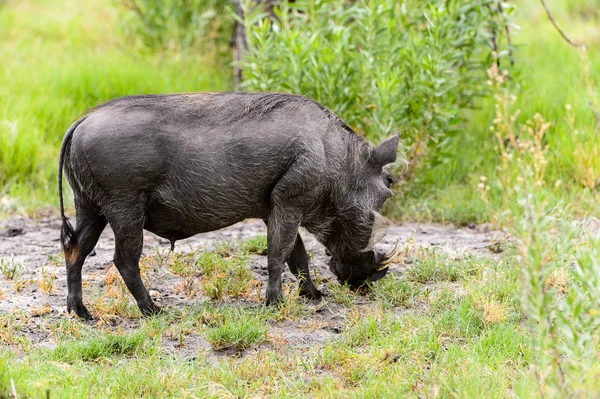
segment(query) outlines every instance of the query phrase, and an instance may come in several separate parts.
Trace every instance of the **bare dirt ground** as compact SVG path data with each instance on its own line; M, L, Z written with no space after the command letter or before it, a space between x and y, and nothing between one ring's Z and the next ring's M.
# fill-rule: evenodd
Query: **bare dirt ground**
M62 260L59 241L60 219L55 217L43 218L36 221L19 217L12 217L0 221L0 260L7 264L20 264L21 279L29 282L19 292L15 291L14 282L0 274L0 315L14 312L34 316L40 309L45 307L44 316L37 319L52 320L69 317L66 313L66 273ZM391 226L386 237L380 242L379 247L385 250L391 249L398 240L401 247L407 244L418 246L440 248L452 255L460 255L466 252L490 253L489 246L502 239L502 233L488 230L486 226L457 227L448 225L405 223ZM335 310L337 306L325 299L311 320L321 327L307 329L288 321L271 326L270 332L287 343L294 345L318 344L334 338L343 324L343 314ZM267 232L264 224L258 220L249 220L218 231L202 234L178 242L174 251L191 251L212 248L216 243L225 241L237 243ZM84 287L84 302L92 293L101 290L106 269L113 263L114 239L111 229L107 228L102 235L93 256L88 257L83 269ZM158 305L175 307L202 302L209 299L200 297L189 299L184 295L176 292L175 286L182 280L164 267L153 271L149 277L149 288ZM321 277L320 289L327 294L327 281L336 282L327 267L327 258L324 248L305 232L301 232L305 240L306 246L313 259L312 271ZM144 255L168 253L170 246L169 242L149 233L145 233ZM253 255L249 264L256 279L264 283L263 291L267 281L266 256ZM50 334L43 332L43 322L38 330L33 325L31 331L25 332L36 345L51 347L55 345ZM35 281L41 280L43 272L47 274L55 274L54 287L50 294L43 293ZM185 339L190 341L188 347L196 351L211 348L200 336L191 335ZM135 328L138 320L120 320L119 328ZM389 273L401 274L407 265L393 264ZM176 344L164 343L167 353L175 351ZM283 281L294 281L293 276L287 271Z

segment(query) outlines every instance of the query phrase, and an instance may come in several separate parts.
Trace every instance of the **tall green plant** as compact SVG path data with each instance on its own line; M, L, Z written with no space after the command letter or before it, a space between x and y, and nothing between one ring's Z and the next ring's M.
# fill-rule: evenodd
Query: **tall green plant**
M561 182L551 180L546 172L549 149L544 136L550 125L538 114L530 121L521 124L518 119L519 111L512 108L516 99L503 84L504 77L494 65L489 71L496 93L496 116L492 129L496 134L500 159L497 178L490 183L494 189L500 189L504 197L502 212L492 212L491 217L513 234L516 239L521 262L520 279L521 305L531 332L535 361L533 368L541 397L594 397L600 388L597 378L600 368L600 261L600 223L590 217L582 223L570 220L568 209L553 193L552 187ZM488 179L481 178L480 188L483 200L488 203Z
M265 18L263 10L253 2L244 1L246 31L249 49L242 63L245 89L251 90L291 92L308 96L328 106L361 134L374 141L400 129L406 142L410 145L409 160L417 161L431 143L441 148L458 130L462 109L473 106L475 99L485 93L485 70L490 60L491 48L490 31L494 29L496 37L500 34L497 12L487 4L496 4L496 0L439 0L428 2L413 0L398 1L394 0L327 0L317 1L299 0L292 4L282 2L274 19Z

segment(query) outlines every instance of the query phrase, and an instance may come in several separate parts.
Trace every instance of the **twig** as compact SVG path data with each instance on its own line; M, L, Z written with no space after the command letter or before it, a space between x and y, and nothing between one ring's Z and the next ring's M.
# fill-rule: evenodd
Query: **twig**
M491 39L493 50L494 53L498 54L498 48L496 36L496 30L493 28L491 28ZM486 3L486 7L487 7L490 13L490 15L494 13L489 3ZM496 63L497 67L500 67L500 62L498 57L496 57Z
M553 25L563 38L571 45L577 48L585 48L585 45L580 44L573 41L567 37L563 31L559 28L551 14L544 0L540 0L546 12L546 13Z
M11 378L10 382L11 384L12 394L14 399L18 399L18 394L17 396L16 388L14 382L15 381Z
M492 243L480 246L476 246L468 247L469 251L470 250L487 249L495 245L501 245L515 241L510 237L501 241L493 242Z
M510 60L510 65L514 67L514 61L512 45L512 41L511 39L509 26L506 20L504 20L504 27L506 34L507 38L508 48ZM501 18L503 15L502 1L498 1L498 10L500 14Z
M564 33L557 25L546 5L544 0L540 0L549 18L553 25L563 38L571 45L577 48L583 49L584 53L587 47L583 44L577 43L569 39ZM590 109L594 117L594 126L593 130L595 135L597 134L600 124L600 115L593 101L589 100ZM593 95L593 91L590 85L589 78L589 71L585 67L584 71L586 78L586 82L588 85L588 90L590 91L590 95Z
M232 52L233 58L233 83L234 91L238 91L243 78L242 75L242 70L241 63L248 46L246 36L244 22L244 10L241 3L241 0L235 0L235 13L237 17L235 20L234 25L232 38L230 44L233 48Z

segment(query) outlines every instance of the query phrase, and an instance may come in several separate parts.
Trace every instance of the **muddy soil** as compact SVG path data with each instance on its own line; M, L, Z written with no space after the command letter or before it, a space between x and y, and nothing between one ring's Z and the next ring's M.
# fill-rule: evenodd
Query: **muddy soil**
M34 314L42 307L51 307L50 313L38 319L41 329L46 321L66 317L66 272L61 260L59 243L60 219L55 217L43 218L36 221L18 216L0 220L0 261L20 265L21 279L39 281L43 272L56 274L52 294L44 294L35 283L30 283L17 293L12 282L0 273L0 314L21 311L27 314ZM486 226L457 227L449 225L405 223L390 226L387 236L377 245L384 250L390 250L398 241L400 246L409 245L438 248L452 255L460 255L466 252L490 253L490 245L503 239L503 235L496 231L489 231ZM270 341L302 346L320 344L336 336L343 324L343 316L336 305L325 299L307 323L282 322L270 327ZM228 241L235 244L267 232L261 220L249 220L218 231L202 234L177 242L175 251L189 251L209 249L219 242ZM84 301L92 294L101 290L106 269L113 263L114 237L111 230L107 227L96 246L95 255L88 257L83 269L84 287ZM159 305L176 307L208 300L200 296L189 300L185 295L176 293L175 287L182 280L164 267L151 273L148 284L151 294ZM307 232L301 231L306 246L313 259L312 272L321 277L320 289L327 294L327 284L335 284L335 279L328 269L324 248ZM165 254L171 249L168 241L146 232L144 236L144 255L161 253ZM263 291L267 281L266 256L252 256L250 266L256 279L263 282ZM50 335L32 326L31 331L27 334L34 343L49 347L55 346ZM197 351L211 348L200 336L192 335L187 350ZM403 273L406 265L394 264L390 268L390 273ZM122 320L120 327L136 328L137 320ZM163 346L168 353L177 352L177 344L165 342ZM287 271L283 281L294 281L294 277Z

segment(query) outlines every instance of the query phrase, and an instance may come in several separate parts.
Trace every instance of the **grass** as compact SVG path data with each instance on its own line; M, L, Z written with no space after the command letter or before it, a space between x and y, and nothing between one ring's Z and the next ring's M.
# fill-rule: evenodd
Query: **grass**
M7 279L12 280L18 279L21 273L22 265L12 259L0 259L0 270Z
M40 289L43 293L48 294L52 292L54 288L54 284L56 276L55 272L49 272L46 268L42 268L39 279L34 282Z
M212 251L204 251L195 259L195 265L201 274L200 283L204 294L213 299L220 300L230 297L236 298L245 295L254 288L252 276L247 265L248 260L244 253L235 256L226 246L221 246Z
M60 343L56 348L51 351L45 353L49 361L56 361L66 363L85 362L98 361L116 356L131 356L137 353L142 354L146 356L151 355L151 349L145 345L147 338L141 330L140 332L125 334L113 334L111 333L95 335L79 342Z
M447 255L440 251L433 251L426 249L420 249L417 253L413 265L407 274L407 279L411 282L423 284L445 281L455 282L464 279L477 273L482 268L482 262L489 261L480 259L472 255L468 255L460 259L452 259Z
M151 53L132 47L121 31L118 4L112 0L90 1L63 0L48 2L39 0L17 1L9 0L0 10L0 57L3 61L0 66L0 197L4 197L1 212L30 211L49 206L57 207L57 196L55 179L58 151L64 133L71 123L86 109L110 98L132 94L222 90L228 88L228 76L215 59L192 53L163 52Z
M370 296L371 299L379 303L386 308L403 307L410 308L413 304L414 300L420 296L420 290L404 279L400 279L393 277L385 279L371 289Z
M443 253L415 248L406 251L407 272L393 275L356 292L335 282L328 283L329 296L317 305L299 297L296 284L284 286L284 302L274 309L256 303L255 296L193 302L188 305L168 308L164 314L148 319L140 319L109 268L102 278L105 283L104 300L125 301L126 308L92 307L100 321L94 325L63 316L15 314L0 316L0 394L8 391L12 379L19 397L51 396L56 398L86 396L120 397L128 396L177 397L193 395L197 397L371 397L375 396L408 397L477 397L536 396L536 380L530 370L532 360L529 331L522 326L518 294L518 257L510 249L502 258L486 256L464 256L452 261ZM143 271L161 267L168 268L180 261L181 279L192 274L185 269L198 267L198 252L180 256L158 253L146 257ZM241 243L236 247L226 243L215 245L205 258L244 263L253 241ZM35 344L41 339L49 343L43 347ZM323 334L328 338L312 341ZM563 280L557 273L556 284Z
M246 252L250 254L261 255L267 255L267 235L259 235L255 237L244 241L240 247L240 250Z
M254 315L247 311L241 310L239 307L225 308L220 321L207 328L204 333L207 340L215 350L219 350L232 349L238 351L243 351L253 346L263 343L266 339L266 327L263 320L260 319L260 315Z

